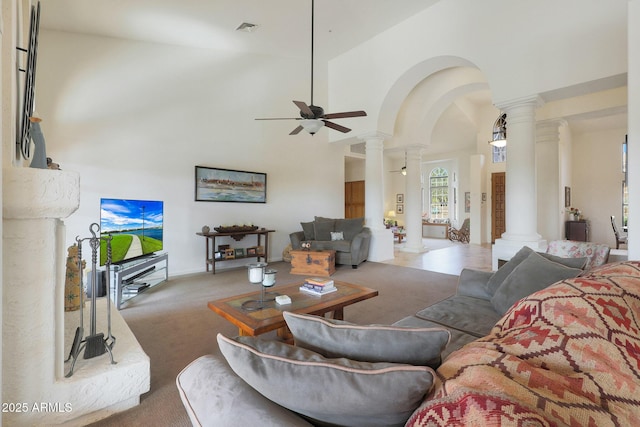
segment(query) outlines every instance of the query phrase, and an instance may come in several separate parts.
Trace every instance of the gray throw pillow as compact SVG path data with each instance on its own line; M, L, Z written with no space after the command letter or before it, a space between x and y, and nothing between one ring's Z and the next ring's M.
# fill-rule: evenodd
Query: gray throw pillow
M314 228L315 240L322 241L331 241L331 234L334 230L334 226L335 220L315 220L314 223Z
M315 239L314 222L301 222L301 225L303 230L304 236L304 240L310 241Z
M422 327L409 327L378 325L357 325L343 321L324 318L319 316L299 314L286 311L282 314L292 334L296 345L321 354L326 357L333 358L344 357L349 359L370 362L388 362L424 366L429 366L435 369L440 365L442 352L448 344L451 336L450 332L444 328Z
M328 359L314 352L278 341L242 336L231 339L218 334L217 339L221 351L234 372L257 391L272 401L309 419L315 424L349 426L402 426L421 403L433 385L434 371L428 367L386 363L373 363L354 361L344 358Z
M580 258L562 257L545 253L538 252L538 254L551 261L556 262L571 268L578 268L584 270L588 262L588 258L584 257Z
M335 231L342 231L344 234L344 239L351 241L357 234L361 232L364 226L364 217L359 218L337 219L335 222Z
M531 247L524 246L506 263L495 272L486 284L485 287L487 291L490 295L494 295L497 289L511 272L532 253L536 253L551 261L564 265L571 268L578 268L583 269L587 264L588 258L568 258L537 252L530 248Z
M486 289L489 294L493 296L498 288L510 273L523 261L532 253L536 251L524 245L508 262L503 265L494 273L486 284Z
M584 270L567 267L549 260L533 251L529 256L516 267L507 277L498 288L491 300L491 302L496 311L502 314L506 313L513 304L519 300L547 287L555 282L566 279L576 277L581 274Z

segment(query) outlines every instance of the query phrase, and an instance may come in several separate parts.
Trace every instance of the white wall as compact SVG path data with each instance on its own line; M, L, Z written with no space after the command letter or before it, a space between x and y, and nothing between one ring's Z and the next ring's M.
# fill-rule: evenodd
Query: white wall
M591 242L605 243L615 248L615 239L610 222L610 216L615 215L620 227L622 212L622 182L624 178L622 171L622 144L624 140L626 129L615 129L607 131L595 132L573 135L573 149L572 162L573 166L572 183L572 196L571 205L581 210L583 214L590 222L590 238Z
M331 61L329 65L331 84L329 96L336 109L349 105L358 98L360 107L368 111L368 117L356 123L355 132L377 129L382 132L393 133L392 122L382 115L398 111L387 108L387 104L401 103L404 98L396 83L405 77L414 80L414 85L430 74L438 71L437 64L429 61L435 58L442 58L450 63L457 57L460 64L466 62L479 68L487 78L495 104L602 78L627 73L626 1L620 0L605 2L598 0L543 0L528 2L451 0L442 1ZM579 19L567 19L578 11ZM431 69L420 69L426 63ZM501 25L487 25L497 21Z
M307 61L151 44L42 30L38 57L37 106L47 144L47 154L65 170L77 171L81 178L81 201L79 210L66 220L68 245L77 235L86 236L91 223L99 221L99 201L101 197L164 200L164 248L170 255L170 275L204 271L204 238L195 235L202 227L248 222L277 230L270 239L270 260L279 260L291 232L300 230L300 222L312 219L314 215L343 217L344 195L344 164L342 147L327 144L326 130L311 137L303 133L296 136L287 135L297 125L292 121L254 121L256 117L295 117L297 110L291 100L308 98ZM267 173L267 204L194 202L194 169L195 165L263 172ZM326 89L326 73L320 71L315 84L321 100ZM218 267L247 264L239 260L223 264ZM239 245L255 245L253 236L250 242L241 241Z

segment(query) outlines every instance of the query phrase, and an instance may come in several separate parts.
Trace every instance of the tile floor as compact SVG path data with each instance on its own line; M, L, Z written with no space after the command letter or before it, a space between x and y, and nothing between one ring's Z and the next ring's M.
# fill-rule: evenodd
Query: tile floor
M395 243L395 259L383 262L390 264L415 268L444 273L449 274L458 275L463 268L471 268L488 271L491 271L491 244L482 245L470 244L457 242L453 242L443 239L428 239L424 238L423 242L428 251L420 254L410 253L401 251L402 244Z

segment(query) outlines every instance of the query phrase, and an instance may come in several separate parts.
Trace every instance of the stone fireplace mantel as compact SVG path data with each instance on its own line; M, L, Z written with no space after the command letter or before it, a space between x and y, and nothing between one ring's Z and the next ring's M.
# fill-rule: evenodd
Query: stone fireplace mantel
M64 376L68 367L63 363L71 348L68 337L78 325L78 312L64 313L64 284L66 257L64 219L77 210L80 199L80 181L78 173L56 170L8 167L3 169L3 212L2 375L2 394L4 402L26 403L27 412L3 413L2 424L15 426L48 424L82 425L139 404L139 395L148 392L150 385L150 364L148 358L118 312L112 309L112 322L113 334L117 339L113 352L117 365L110 365L107 355L77 362L75 374L68 379ZM98 307L98 326L106 314L106 300L102 297ZM85 337L89 328L88 316L85 316Z

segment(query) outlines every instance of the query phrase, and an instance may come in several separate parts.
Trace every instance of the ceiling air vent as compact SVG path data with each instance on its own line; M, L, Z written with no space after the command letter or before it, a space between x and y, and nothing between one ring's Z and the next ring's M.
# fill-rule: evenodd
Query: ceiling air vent
M250 33L255 31L258 27L258 25L250 23L244 22L243 23L239 25L236 29L236 31L241 31Z

